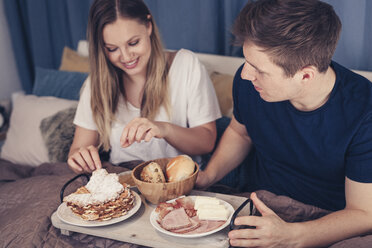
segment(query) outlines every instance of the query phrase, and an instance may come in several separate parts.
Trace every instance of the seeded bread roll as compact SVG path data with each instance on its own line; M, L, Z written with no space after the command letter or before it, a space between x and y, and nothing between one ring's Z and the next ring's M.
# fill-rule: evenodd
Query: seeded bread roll
M166 167L166 174L168 181L169 182L173 182L180 181L187 178L188 177L194 173L195 167L195 163L192 159L192 158L186 155L180 155L170 160Z
M164 183L166 182L164 174L159 164L155 162L152 162L150 163L144 167L140 175L141 180L146 182L155 183Z

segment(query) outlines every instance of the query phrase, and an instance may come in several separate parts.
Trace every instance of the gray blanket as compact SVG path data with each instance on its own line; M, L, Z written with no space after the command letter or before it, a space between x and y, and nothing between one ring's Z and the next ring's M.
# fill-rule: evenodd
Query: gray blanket
M75 176L68 168L66 163L53 163L43 164L36 168L13 164L5 160L0 160L0 247L91 247L110 247L114 248L119 247L138 247L140 246L102 238L76 233L69 236L62 235L59 229L54 228L51 222L50 217L60 204L60 191L62 187L67 181ZM84 184L83 180L77 180L66 188L65 195L71 193ZM111 172L121 172L129 169L120 167L114 167L107 163L103 165Z
M69 236L62 235L59 229L54 228L51 222L50 217L60 204L60 191L63 185L76 175L69 170L66 163L49 163L43 164L36 168L14 164L0 158L0 247L107 247L114 248L118 247L133 248L143 247L137 245L125 243L117 241L83 234L75 233ZM266 191L257 191L259 198L279 215L283 219L291 222L315 219L327 214L330 212L312 206L306 205L284 196L278 196ZM372 235L359 237L342 241L331 246L332 248L367 247L372 247ZM138 163L138 160L124 164L120 167L105 163L104 164L108 171L117 173L131 169ZM69 194L86 183L79 179L68 186L65 191L65 195ZM211 191L218 191L221 193L237 193L230 189L214 187ZM249 193L242 193L238 195L244 195L248 197Z

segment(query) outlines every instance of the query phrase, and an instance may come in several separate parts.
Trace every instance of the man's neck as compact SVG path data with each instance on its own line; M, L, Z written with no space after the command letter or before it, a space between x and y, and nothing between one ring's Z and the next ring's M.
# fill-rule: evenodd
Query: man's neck
M330 66L325 73L319 73L315 76L307 87L303 96L300 101L290 101L296 109L303 111L312 111L317 109L324 105L328 100L330 96L334 86L336 79L336 75L333 69Z

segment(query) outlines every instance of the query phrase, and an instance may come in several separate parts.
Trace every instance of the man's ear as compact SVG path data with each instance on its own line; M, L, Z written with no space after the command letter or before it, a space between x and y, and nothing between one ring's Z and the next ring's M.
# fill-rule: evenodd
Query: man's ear
M317 72L317 68L313 66L305 66L300 70L301 78L302 81L305 82L312 81L310 80L314 79Z

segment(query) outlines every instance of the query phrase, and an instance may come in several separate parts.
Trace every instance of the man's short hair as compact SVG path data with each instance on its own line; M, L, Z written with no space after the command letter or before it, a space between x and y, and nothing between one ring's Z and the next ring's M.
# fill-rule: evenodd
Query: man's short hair
M335 50L341 29L341 23L339 18L331 5L317 0L257 0L259 1L250 2L242 9L235 22L233 30L236 40L240 45L246 42L251 43L263 49L270 57L273 63L283 68L286 76L291 77L298 71L306 66L315 66L321 74L327 70Z

